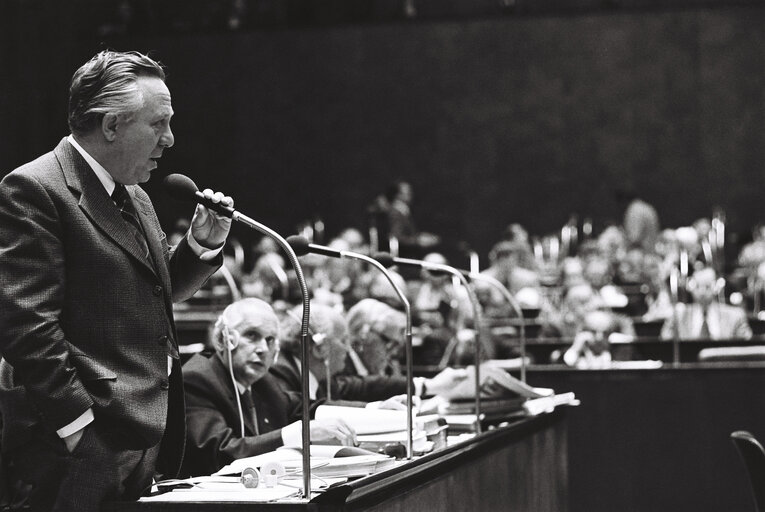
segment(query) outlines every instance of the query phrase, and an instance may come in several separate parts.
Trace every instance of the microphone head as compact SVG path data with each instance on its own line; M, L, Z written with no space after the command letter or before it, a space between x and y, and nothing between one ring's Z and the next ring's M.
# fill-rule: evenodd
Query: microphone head
M374 255L374 259L378 261L381 265L387 268L394 266L395 264L393 257L389 253L385 252L381 252Z
M176 173L168 175L164 178L163 183L165 189L171 197L179 200L188 201L190 200L196 202L196 193L198 192L198 188L192 179L182 174Z
M309 253L311 248L309 248L310 242L305 237L298 235L293 235L286 238L287 243L289 244L295 253L296 256L303 256Z

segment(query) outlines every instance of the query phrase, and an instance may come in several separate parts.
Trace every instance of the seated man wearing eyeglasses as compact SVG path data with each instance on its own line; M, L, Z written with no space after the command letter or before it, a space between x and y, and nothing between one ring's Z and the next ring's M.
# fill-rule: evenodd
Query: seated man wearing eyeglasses
M181 474L194 476L210 474L236 459L272 451L281 446L301 446L301 423L302 399L300 394L283 390L268 371L279 353L279 321L271 306L259 299L247 298L229 305L214 324L211 341L213 349L193 356L183 367L185 388L187 431L186 449ZM357 442L354 431L341 419L310 420L311 443L352 445ZM320 401L312 404L313 411Z

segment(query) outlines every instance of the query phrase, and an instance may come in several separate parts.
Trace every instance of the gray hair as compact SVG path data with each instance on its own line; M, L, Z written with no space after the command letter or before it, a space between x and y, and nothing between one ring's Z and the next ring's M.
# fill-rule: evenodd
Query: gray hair
M76 71L72 78L69 97L68 122L71 132L76 135L84 135L96 128L105 114L110 113L129 115L139 110L143 105L144 99L136 84L138 78L143 76L155 77L165 81L165 73L161 64L147 56L138 52L118 52L106 50L96 55Z

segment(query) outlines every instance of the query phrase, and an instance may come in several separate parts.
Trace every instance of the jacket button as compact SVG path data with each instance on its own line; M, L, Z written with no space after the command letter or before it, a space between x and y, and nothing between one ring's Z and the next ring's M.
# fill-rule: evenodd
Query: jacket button
M153 290L153 294L156 296L161 296L162 292L162 286L158 285L156 285Z
M169 336L165 335L163 335L159 337L157 341L159 346L164 346L168 345L169 341Z
M168 379L163 379L160 384L160 388L163 390L168 390L169 388L169 383Z

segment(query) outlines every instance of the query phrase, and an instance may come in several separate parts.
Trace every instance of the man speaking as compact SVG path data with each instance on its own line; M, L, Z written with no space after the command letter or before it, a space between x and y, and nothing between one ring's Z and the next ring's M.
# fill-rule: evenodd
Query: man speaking
M169 248L148 195L136 184L146 182L166 149L175 143L169 124L174 113L162 66L142 53L102 51L76 71L71 81L68 120L71 133L48 153L8 174L0 183L0 377L0 413L2 417L2 446L12 504L37 510L96 511L106 499L136 499L149 486L156 471L173 477L179 468L185 436L183 388L171 302L188 299L221 264L221 251L232 221L198 205L186 237L176 246ZM231 207L232 199L206 189L205 197Z

